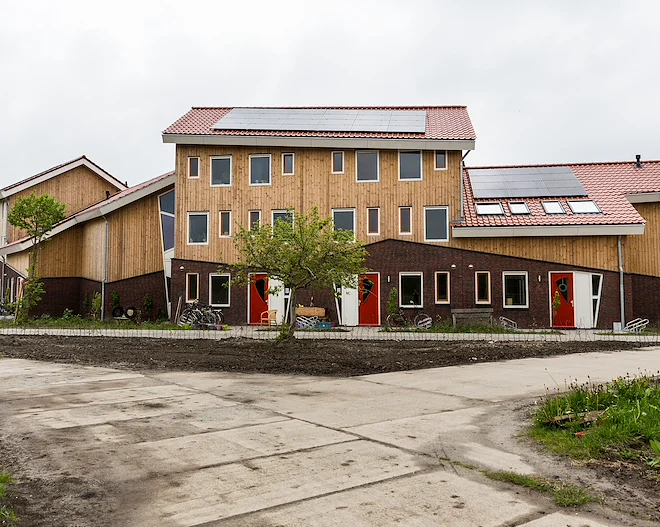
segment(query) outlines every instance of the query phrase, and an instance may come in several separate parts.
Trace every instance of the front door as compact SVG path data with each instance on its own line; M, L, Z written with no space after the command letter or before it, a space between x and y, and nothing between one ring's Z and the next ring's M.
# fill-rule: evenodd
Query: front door
M552 325L556 328L571 328L575 327L575 317L574 296L573 277L573 273L551 273L551 295Z
M269 309L268 304L268 275L257 273L250 276L248 301L249 305L249 324L260 324L261 320L261 314Z
M380 322L379 273L369 273L360 275L358 291L359 295L359 325L364 326L379 326Z

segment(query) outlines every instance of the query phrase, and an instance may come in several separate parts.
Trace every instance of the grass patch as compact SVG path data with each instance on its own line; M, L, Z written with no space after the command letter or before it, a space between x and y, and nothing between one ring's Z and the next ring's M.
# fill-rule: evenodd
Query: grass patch
M128 320L123 320L120 322L113 320L107 320L103 321L90 318L84 318L79 315L73 315L65 317L51 317L46 314L41 317L32 319L25 324L20 326L16 325L13 320L4 320L0 321L0 328L49 328L72 329L131 329L154 330L182 330L187 328L165 321L144 321L140 322Z
M602 499L590 494L586 489L574 485L551 481L544 478L503 471L494 471L482 470L483 474L490 479L509 483L531 489L538 492L550 494L557 505L564 507L576 507L593 502L602 502Z
M607 383L587 383L569 385L567 393L556 396L548 396L533 417L534 423L529 433L554 453L584 459L632 460L643 462L652 469L660 470L660 377L645 374L615 379Z
M13 482L11 474L4 473L0 473L0 525L14 526L18 524L18 518L10 506L7 501L7 489Z

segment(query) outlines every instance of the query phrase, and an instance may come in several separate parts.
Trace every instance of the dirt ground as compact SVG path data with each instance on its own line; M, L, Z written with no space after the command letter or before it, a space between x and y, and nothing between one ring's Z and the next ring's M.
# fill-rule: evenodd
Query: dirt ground
M234 339L221 341L35 336L0 336L0 356L136 370L227 371L253 373L282 373L327 376L349 376L513 359L599 351L613 351L641 347L636 343L610 342L499 342L453 341L446 342L394 341L299 340L284 346L276 346L273 342L244 339ZM0 469L14 472L20 480L11 493L16 511L22 518L22 526L95 525L93 517L106 508L112 508L113 489L91 488L90 483L74 474L52 480L21 478L22 456L23 449L20 444L3 444L0 439ZM585 486L605 489L607 503L616 509L631 512L641 519L660 521L660 507L656 499L660 492L660 475L638 464L605 461L576 464L567 460L548 457L549 466L563 466L566 474L577 473Z

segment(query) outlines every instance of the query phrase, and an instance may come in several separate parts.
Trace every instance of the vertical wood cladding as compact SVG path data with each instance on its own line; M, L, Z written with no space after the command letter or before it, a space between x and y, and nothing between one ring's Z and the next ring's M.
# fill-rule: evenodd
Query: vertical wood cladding
M43 244L38 257L38 271L40 276L44 278L59 277L75 277L80 276L82 264L83 242L83 225L77 225L66 230L47 241ZM30 252L29 248L26 252Z
M641 236L627 236L624 251L624 268L626 273L634 273L643 275L660 276L660 203L642 203L633 205L646 221L645 235Z
M82 240L82 247L81 268L77 275L91 280L100 281L104 280L105 264L105 254L106 250L105 243L105 220L102 218L83 223Z

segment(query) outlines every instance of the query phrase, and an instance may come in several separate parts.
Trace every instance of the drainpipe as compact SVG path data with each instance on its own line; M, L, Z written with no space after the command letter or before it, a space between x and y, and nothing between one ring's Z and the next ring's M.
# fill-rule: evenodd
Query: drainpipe
M622 237L620 234L618 237L618 251L619 267L620 289L620 310L621 324L622 328L625 327L625 307L624 284L624 277L623 256Z
M463 181L464 171L464 161L467 156L472 150L468 150L462 157L460 165L460 218L463 219L464 217L464 185Z
M109 257L109 226L108 221L106 216L103 216L105 223L105 244L104 267L104 275L102 283L102 289L101 293L102 299L101 308L101 312L100 316L102 321L105 320L106 290L106 283L108 279Z

